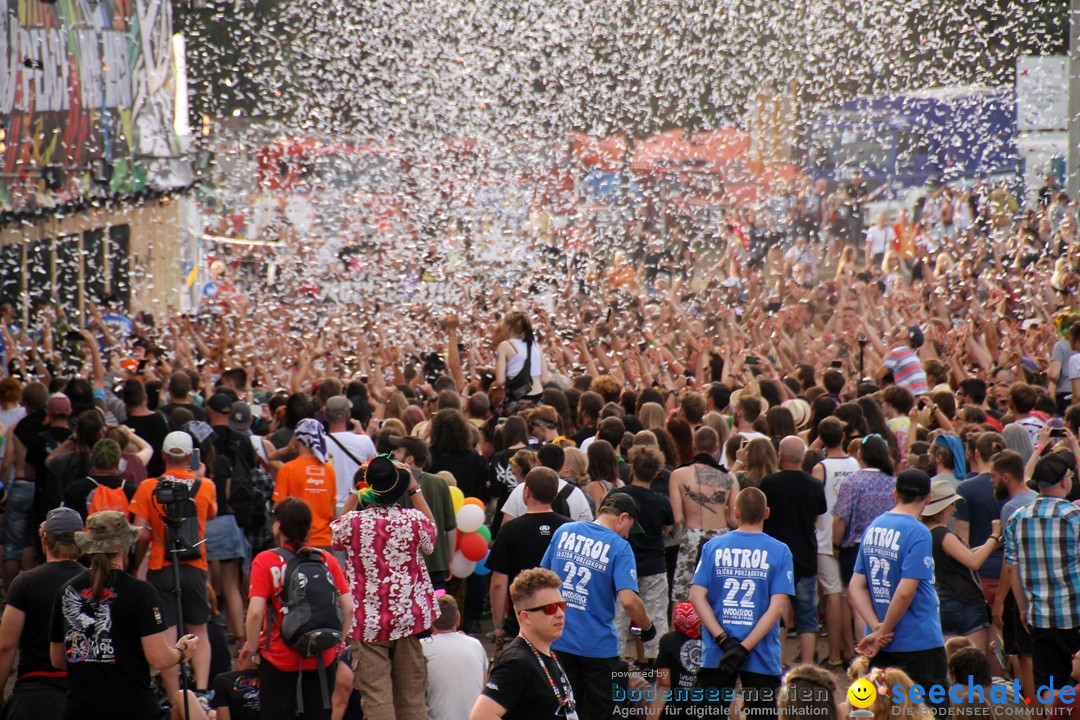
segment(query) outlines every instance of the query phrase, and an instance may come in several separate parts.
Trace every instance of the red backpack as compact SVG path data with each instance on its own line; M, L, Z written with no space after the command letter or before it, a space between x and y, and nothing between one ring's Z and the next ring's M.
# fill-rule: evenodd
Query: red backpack
M121 512L126 515L130 502L125 491L125 480L121 479L121 486L117 488L112 488L102 485L92 478L88 478L94 483L95 487L87 496L87 517L101 511L112 510Z

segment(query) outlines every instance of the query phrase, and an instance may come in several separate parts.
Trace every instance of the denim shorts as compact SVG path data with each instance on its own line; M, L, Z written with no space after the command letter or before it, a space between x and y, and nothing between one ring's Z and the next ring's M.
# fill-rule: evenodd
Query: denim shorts
M819 623L817 588L817 575L798 578L795 583L795 597L793 605L795 616L795 628L798 633L818 633Z
M984 602L972 603L965 603L958 600L950 600L941 604L939 613L942 633L947 636L961 636L969 634L989 626L990 622Z
M3 517L3 528L4 560L21 560L23 549L27 546L29 520L33 505L36 487L33 482L23 481L14 481L8 491L6 507Z
M244 534L238 526L232 514L218 516L207 522L205 535L207 554L207 561L239 559L247 560L250 553L250 546Z

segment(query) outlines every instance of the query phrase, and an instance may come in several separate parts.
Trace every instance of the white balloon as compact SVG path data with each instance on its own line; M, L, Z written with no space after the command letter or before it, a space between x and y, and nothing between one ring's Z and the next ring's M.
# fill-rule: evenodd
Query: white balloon
M460 551L456 551L452 560L452 564L451 569L454 576L458 578L464 578L472 574L475 570L476 562L468 560Z
M485 518L484 510L478 506L473 504L462 505L456 514L457 529L463 533L475 532L483 523Z

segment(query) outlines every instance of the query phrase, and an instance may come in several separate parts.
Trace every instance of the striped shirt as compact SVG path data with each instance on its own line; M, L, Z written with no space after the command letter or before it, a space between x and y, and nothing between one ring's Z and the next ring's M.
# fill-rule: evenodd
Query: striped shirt
M1029 504L1016 511L1009 520L1004 535L1006 564L1018 567L1028 601L1027 621L1031 627L1064 629L1080 627L1080 606L1075 602L1080 593L1080 508L1063 499L1046 496L1040 496Z
M883 361L883 365L892 372L894 381L897 385L907 388L913 395L917 396L928 392L927 378L918 356L908 346L901 346L891 350Z

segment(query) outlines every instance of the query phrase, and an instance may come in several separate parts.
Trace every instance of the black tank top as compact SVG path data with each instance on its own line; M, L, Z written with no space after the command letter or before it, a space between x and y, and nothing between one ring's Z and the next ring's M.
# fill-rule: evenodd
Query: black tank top
M984 598L974 572L949 555L943 548L944 539L950 532L947 527L941 526L931 530L933 545L933 556L935 564L935 575L936 587L940 602L955 600L968 604L983 604Z

